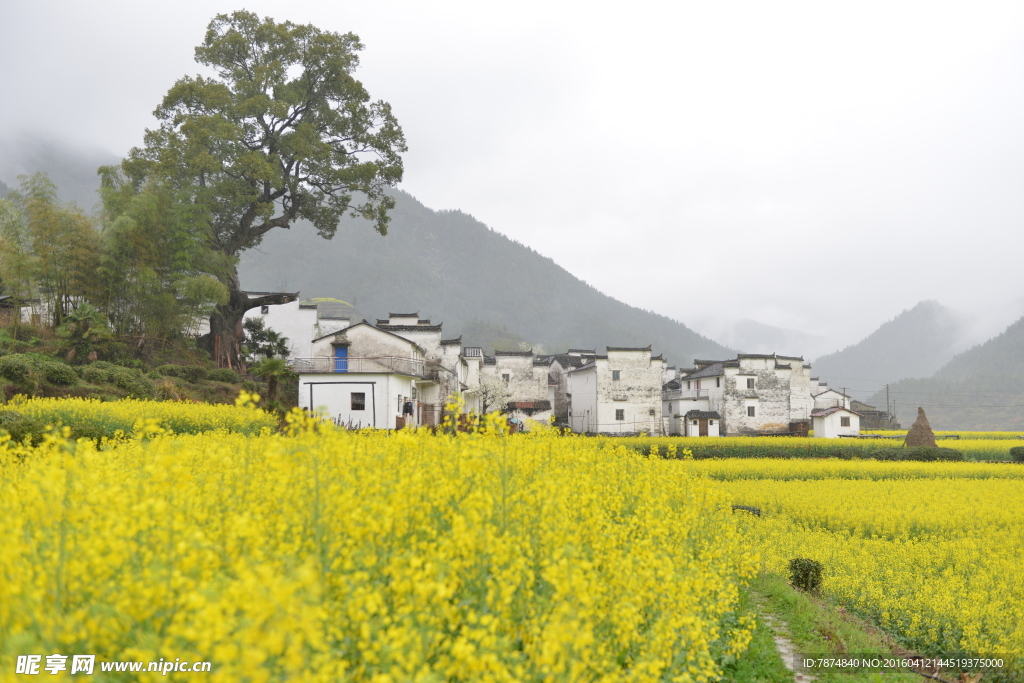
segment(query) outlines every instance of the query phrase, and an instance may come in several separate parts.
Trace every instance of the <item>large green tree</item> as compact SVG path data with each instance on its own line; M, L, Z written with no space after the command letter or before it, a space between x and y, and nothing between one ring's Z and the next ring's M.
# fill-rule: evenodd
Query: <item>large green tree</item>
M161 126L146 132L143 147L133 149L122 164L123 173L139 186L154 181L173 187L175 195L203 207L210 249L233 259L261 242L263 235L275 228L288 228L295 220L308 219L325 239L333 236L340 218L347 213L368 219L385 235L394 200L384 191L402 180L401 154L407 149L403 134L386 101L372 102L364 86L353 77L362 45L354 34L338 34L240 11L215 17L209 25L203 44L196 48L196 61L212 70L212 75L181 78L169 91L155 113ZM221 366L238 367L243 315L249 308L293 300L289 295L247 296L241 289L234 265L219 275L228 292L228 300L212 313L206 347Z

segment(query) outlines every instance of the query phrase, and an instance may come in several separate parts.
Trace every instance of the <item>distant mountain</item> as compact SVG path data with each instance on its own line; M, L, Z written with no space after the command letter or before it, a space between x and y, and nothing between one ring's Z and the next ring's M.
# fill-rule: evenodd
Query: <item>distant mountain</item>
M906 426L913 421L918 407L924 407L933 429L992 430L1016 431L1024 430L1024 317L1011 325L1001 334L956 356L931 377L923 379L906 379L890 385L890 397L896 401L898 419ZM885 406L885 392L880 390L867 402Z
M733 323L719 324L712 323L706 330L718 341L743 353L778 353L784 355L802 356L808 359L818 355L821 351L826 350L827 339L823 336L806 333L801 331L774 326L749 319L743 319Z
M608 345L653 345L656 353L664 352L671 362L687 365L696 357L726 357L731 351L674 320L627 305L597 291L540 254L494 231L460 211L432 211L404 192L396 192L398 201L388 237L378 236L366 222L346 218L333 241L323 241L307 223L294 226L290 231L273 230L258 249L243 255L240 266L243 285L254 290L301 291L304 299L323 296L351 302L333 312L373 318L406 309L445 323L445 336L465 335L464 341L492 348L516 348L523 342L543 345L545 351ZM88 211L98 204L98 166L120 162L118 158L103 151L75 149L47 140L22 137L0 140L0 181L15 189L18 175L45 171L57 185L61 200L74 201Z
M689 365L694 358L715 358L732 356L730 349L696 333L678 321L622 303L584 283L553 261L493 230L462 211L433 211L406 193L399 190L388 236L379 236L365 220L344 219L332 241L322 240L311 226L300 222L289 230L271 230L258 248L242 255L239 274L244 288L262 291L301 291L302 298L333 297L351 303L357 313L372 320L392 312L418 312L421 317L444 323L445 337L464 335L464 343L507 347L518 339L543 345L545 351L611 346L653 346L654 353L664 353L671 364Z
M935 301L922 301L914 307L901 313L861 341L834 353L823 356L812 362L813 374L828 382L831 388L847 388L847 393L858 398L867 397L885 385L906 378L930 376L966 346L963 342L965 326L956 314Z
M4 198L11 192L13 188L9 187L0 180L0 198Z
M57 187L60 198L65 201L73 201L88 212L100 202L97 193L100 184L97 172L99 166L120 163L120 158L101 150L74 149L54 142L30 137L21 136L14 139L0 139L0 180L11 189L18 189L17 177L22 174L29 175L38 171L46 172Z

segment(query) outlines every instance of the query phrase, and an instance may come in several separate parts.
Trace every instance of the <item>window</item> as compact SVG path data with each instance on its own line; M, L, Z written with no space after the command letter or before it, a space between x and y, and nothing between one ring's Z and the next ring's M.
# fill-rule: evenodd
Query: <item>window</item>
M746 383L746 388L749 389L754 389L754 379L752 378L747 378Z
M361 392L353 392L351 395L351 411L361 411L365 410L365 393Z
M755 417L755 414L756 410L755 406L751 405L752 406L747 406L747 413L748 417Z
M671 413L672 411L672 405L671 401L668 405L668 412Z
M615 419L618 421L623 421L625 420L624 409L616 409L615 414Z
M850 425L850 417L846 416L842 416L840 419L840 423L842 427L849 427Z
M709 425L714 425L714 421L713 419L709 419Z
M716 379L716 387L719 387L720 389L721 383L721 378L719 377L717 378Z
M698 420L695 419L691 421L693 426L698 426Z
M620 371L616 370L612 371L612 380L620 380Z
M690 390L691 388L691 381L687 381L687 390Z
M649 411L649 415L651 416L655 416L656 414L656 410L653 408L652 407Z
M509 384L510 382L510 375L506 373L502 375L502 379L505 384Z

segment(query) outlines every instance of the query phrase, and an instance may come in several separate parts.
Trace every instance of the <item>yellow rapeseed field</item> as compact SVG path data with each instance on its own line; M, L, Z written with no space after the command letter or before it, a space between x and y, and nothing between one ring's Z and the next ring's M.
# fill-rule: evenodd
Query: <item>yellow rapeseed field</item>
M0 451L0 498L5 512L0 537L0 680L18 680L12 664L17 654L96 654L100 659L154 661L160 658L213 662L212 674L169 674L169 680L254 681L714 681L723 663L745 649L753 627L752 617L736 613L739 590L759 565L719 484L686 472L676 462L645 458L630 450L546 434L504 436L492 432L454 437L414 433L347 433L324 427L322 432L296 416L294 434L161 435L160 420L147 422L136 438L103 444L51 435L35 449L7 443Z
M101 431L111 435L118 430L129 434L145 422L156 423L175 433L196 433L222 430L256 435L263 429L274 429L279 420L270 413L254 409L246 410L239 406L187 402L126 399L112 402L102 402L96 399L76 398L28 398L18 395L8 404L8 408L28 417L56 425L94 425Z
M867 617L926 653L1010 656L1019 670L1024 662L1024 574L1019 567L1024 550L1024 516L1020 515L1024 492L1024 466L983 463L920 463L859 461L733 460L679 462L681 470L717 479L735 503L762 508L764 517L744 516L746 533L762 554L764 569L786 575L789 559L806 556L824 564L823 593L850 610Z

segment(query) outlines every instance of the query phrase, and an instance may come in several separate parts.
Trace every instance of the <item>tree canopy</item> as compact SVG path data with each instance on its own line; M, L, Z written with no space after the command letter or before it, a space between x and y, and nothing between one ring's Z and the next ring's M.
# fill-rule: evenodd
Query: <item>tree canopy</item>
M323 31L313 26L273 21L247 11L215 16L195 54L197 62L209 68L212 75L182 78L173 85L154 114L161 122L157 129L145 131L144 146L132 149L120 168L138 192L152 182L168 188L176 199L200 207L209 249L231 259L258 244L269 230L288 227L299 218L310 221L323 238L332 238L340 218L347 214L371 220L379 233L385 234L394 200L384 191L401 180L405 138L387 102L371 100L363 85L353 77L362 45L356 35ZM239 361L242 316L250 307L289 300L281 297L250 297L241 291L234 265L215 274L228 290L228 300L213 312L208 347L222 366L235 366Z

